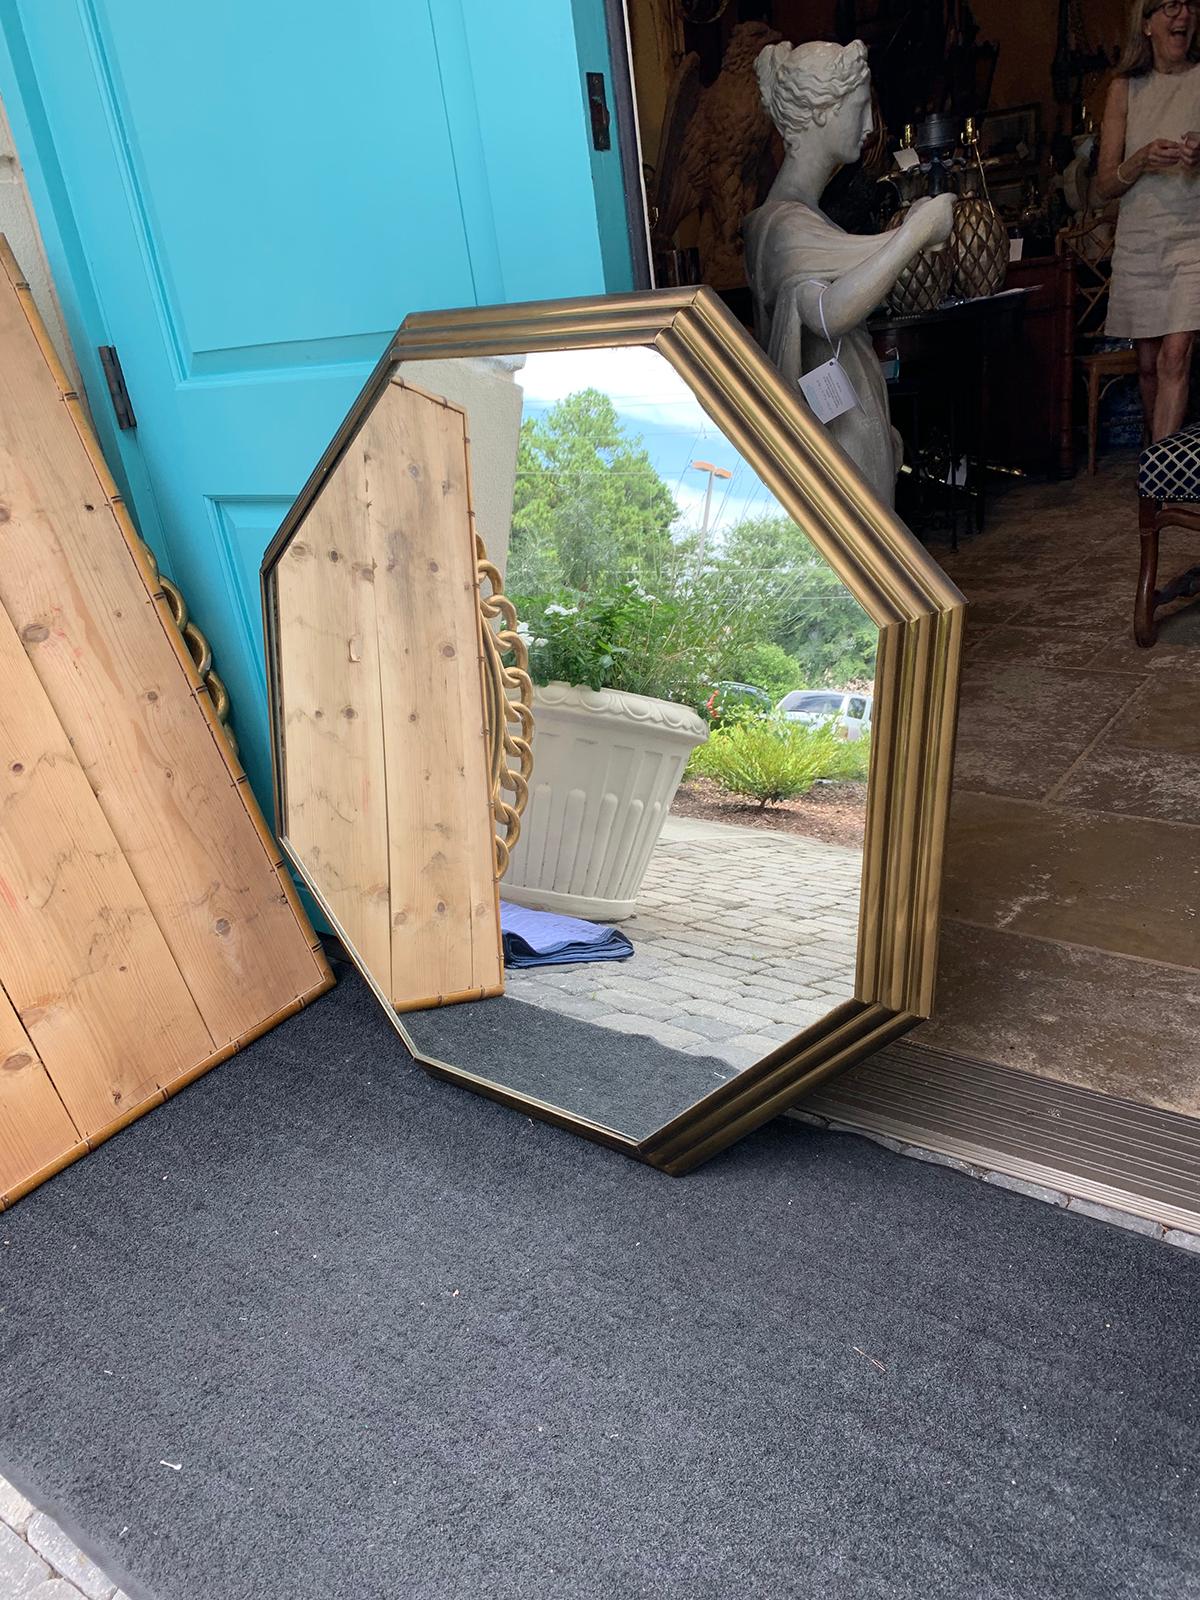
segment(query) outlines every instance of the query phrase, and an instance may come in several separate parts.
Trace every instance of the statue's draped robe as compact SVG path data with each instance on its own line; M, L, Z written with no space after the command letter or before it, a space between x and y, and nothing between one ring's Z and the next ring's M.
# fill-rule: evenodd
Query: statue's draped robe
M748 215L744 223L747 271L754 299L758 340L789 383L832 358L837 342L830 344L819 329L807 326L801 312L801 288L813 282L832 284L883 248L890 236L851 236L819 212L798 201L770 202ZM867 326L862 323L842 336L839 360L858 397L859 405L826 425L886 505L892 505L900 455L899 440L891 426L886 386Z

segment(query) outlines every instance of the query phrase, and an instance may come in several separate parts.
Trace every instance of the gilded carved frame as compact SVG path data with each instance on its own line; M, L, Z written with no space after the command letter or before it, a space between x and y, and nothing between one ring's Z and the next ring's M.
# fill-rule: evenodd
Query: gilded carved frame
M686 1172L791 1105L817 1084L903 1034L932 1011L944 842L950 793L965 599L899 519L875 498L854 468L711 289L701 288L415 314L407 318L264 556L262 573L277 818L283 819L276 708L278 696L271 574L278 557L399 362L622 345L654 347L665 357L880 628L854 997L695 1104L648 1138L638 1141L420 1053L394 1011L388 1013L411 1053L430 1072L604 1143L674 1175ZM303 865L288 851L296 870L322 902Z

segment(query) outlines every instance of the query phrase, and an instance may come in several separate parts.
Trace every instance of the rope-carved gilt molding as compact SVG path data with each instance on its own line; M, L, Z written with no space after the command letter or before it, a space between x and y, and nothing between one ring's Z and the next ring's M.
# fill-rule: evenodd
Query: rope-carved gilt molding
M238 753L237 741L230 723L231 703L227 688L213 666L212 649L205 635L190 617L183 594L175 584L161 574L153 552L145 541L141 541L143 551L153 574L167 600L173 619L183 638L194 665L211 698L216 715L234 754Z
M483 542L476 534L476 549L489 749L492 807L497 830L495 840L497 878L503 876L520 835L521 817L528 801L528 783L532 770L533 688L528 669L528 649L520 633L513 603L504 595L501 574L487 556ZM504 797L506 791L513 796L511 802Z

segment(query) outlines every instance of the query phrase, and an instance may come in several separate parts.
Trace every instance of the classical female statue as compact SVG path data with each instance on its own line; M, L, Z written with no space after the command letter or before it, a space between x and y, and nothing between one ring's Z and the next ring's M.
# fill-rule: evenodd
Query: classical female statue
M763 206L748 215L744 224L747 270L754 298L759 340L790 383L837 356L858 401L827 425L885 504L892 504L900 455L898 438L891 429L887 391L864 319L883 301L899 274L920 251L942 248L950 236L954 204L952 195L916 201L899 229L878 235L849 235L820 211L820 197L837 168L857 159L874 126L866 45L857 40L843 48L831 43L773 44L760 51L755 64L762 101L784 140L787 156Z

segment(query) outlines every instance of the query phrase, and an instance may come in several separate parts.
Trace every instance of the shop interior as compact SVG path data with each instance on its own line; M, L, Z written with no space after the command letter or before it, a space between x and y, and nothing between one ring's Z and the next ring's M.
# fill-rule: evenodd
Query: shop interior
M988 286L909 272L869 323L905 451L896 508L964 592L969 603L936 1014L912 1038L929 1052L1184 1116L1200 1116L1197 1058L1200 976L1195 860L1200 833L1200 754L1194 710L1200 658L1200 613L1190 606L1188 577L1155 613L1153 644L1134 640L1140 551L1136 468L1144 427L1132 341L1106 338L1104 328L1115 210L1096 198L1097 141L1109 79L1127 31L1127 7L1118 0L896 4L888 0L632 0L630 26L651 241L659 282L706 281L749 327L753 321L739 221L763 201L784 152L760 99L753 61L767 42L862 39L868 47L877 119L861 161L842 168L823 195L822 210L851 233L886 230L933 178L999 218L1007 260ZM1195 565L1196 531L1173 526L1162 534L1157 585ZM825 1108L832 1117L860 1114L873 1097L850 1077ZM976 250L972 270L993 270Z

